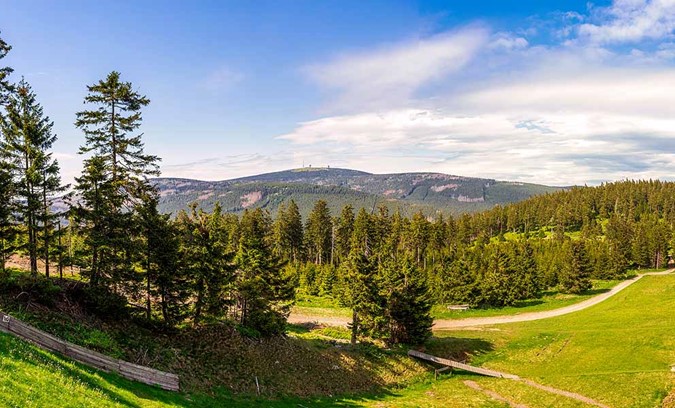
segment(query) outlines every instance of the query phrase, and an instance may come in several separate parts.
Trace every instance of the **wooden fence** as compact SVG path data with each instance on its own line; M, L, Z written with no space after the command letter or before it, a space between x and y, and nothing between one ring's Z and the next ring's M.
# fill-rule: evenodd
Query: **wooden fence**
M0 330L29 341L47 350L55 352L92 367L108 372L114 372L128 379L160 387L166 390L179 391L179 377L175 374L164 372L147 367L112 358L102 354L76 345L60 339L31 326L4 313L0 312Z
M483 375L500 378L517 379L520 377L512 374L504 373L488 369L477 367L451 360L438 357L414 350L409 350L408 355L447 366Z

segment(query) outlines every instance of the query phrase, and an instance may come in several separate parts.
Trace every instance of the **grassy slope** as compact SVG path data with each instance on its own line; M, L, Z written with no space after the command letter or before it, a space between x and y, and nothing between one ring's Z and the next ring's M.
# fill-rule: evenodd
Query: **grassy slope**
M577 313L546 320L499 326L497 330L446 332L438 334L444 338L466 339L480 337L490 342L496 350L477 356L474 361L496 369L514 373L546 384L577 392L615 407L657 407L673 384L670 366L675 360L675 338L671 335L675 327L675 316L671 313L675 305L675 275L646 277L605 302ZM501 382L482 380L486 384L508 390ZM441 354L442 342L435 346Z
M47 407L78 406L115 407L132 406L155 407L183 406L187 401L182 395L169 393L147 386L123 380L117 376L101 373L46 352L4 333L0 333L0 405L19 407Z
M669 366L675 361L675 316L671 313L675 305L675 275L646 277L605 302L580 312L546 320L506 325L474 331L442 332L426 346L429 352L446 356L457 356L458 351L469 350L474 363L518 374L541 383L580 393L615 407L656 407L673 385ZM94 400L96 406L234 406L296 407L300 406L445 407L504 407L480 392L467 388L461 381L469 379L512 400L531 406L580 407L580 403L509 381L465 375L443 375L440 381L426 380L399 390L383 390L355 398L269 401L232 399L225 394L185 396L167 393L120 379L114 375L100 374L34 349L34 347L0 334L0 406L89 406Z

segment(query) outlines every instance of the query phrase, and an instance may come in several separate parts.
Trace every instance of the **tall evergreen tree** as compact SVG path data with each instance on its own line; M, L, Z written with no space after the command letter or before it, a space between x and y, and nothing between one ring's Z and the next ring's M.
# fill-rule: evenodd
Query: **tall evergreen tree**
M85 133L85 143L80 149L81 154L91 153L92 157L86 160L82 177L78 179L77 191L85 197L78 206L79 221L89 225L87 229L95 233L95 239L88 239L92 245L91 268L91 280L93 284L101 283L104 276L114 286L133 282L138 279L133 267L134 240L128 233L133 230L133 216L143 199L153 188L147 181L147 177L158 175L158 157L145 154L141 134L134 134L142 123L141 109L149 104L149 99L133 90L131 82L121 82L119 72L112 71L106 78L89 87L84 101L93 109L78 112L75 125Z
M237 268L236 285L238 309L237 322L264 335L282 334L285 330L285 326L294 292L290 282L282 275L281 270L283 263L273 252L272 244L269 239L271 235L271 221L268 215L259 208L251 211L246 210L241 218L239 248L235 258Z
M274 224L275 244L275 249L278 256L287 261L291 261L296 262L300 260L303 242L303 228L302 219L297 205L294 200L291 200L286 207L283 203L280 207Z
M431 314L432 303L429 288L426 280L420 270L415 266L415 262L408 257L405 257L399 261L393 260L384 263L379 281L380 294L383 299L384 319L386 323L385 337L389 344L423 344L431 335L431 329L433 322Z
M173 325L182 319L186 311L186 305L189 294L188 281L180 261L180 250L179 231L171 221L169 215L161 215L157 210L158 198L155 194L146 197L139 209L138 220L142 227L143 242L145 251L144 260L146 291L146 316L149 320L152 316L152 307L154 302L159 305L162 318L169 325Z
M376 283L376 265L368 256L358 249L353 249L348 258L341 266L340 276L343 280L339 292L339 302L352 310L351 337L351 343L355 344L360 334L366 332L381 323L376 320L378 316L382 316Z
M11 203L14 196L14 181L11 173L6 167L6 163L0 164L0 272L5 272L6 261L14 249L14 242L16 234L16 228L12 211L12 207Z
M308 254L315 263L320 265L330 260L331 248L333 244L333 226L330 211L326 201L322 200L318 200L315 204L313 210L308 216L305 235L307 243Z
M39 241L42 234L45 260L48 266L50 246L51 227L53 220L50 210L54 194L63 191L60 182L59 167L50 150L57 137L52 132L53 123L45 115L30 86L22 79L15 92L8 97L6 108L7 114L0 117L0 131L4 137L0 141L0 157L12 174L14 183L17 187L15 205L16 210L22 217L28 236L27 248L29 253L31 273L37 274Z
M347 259L351 249L351 238L354 226L354 211L351 205L347 204L342 209L340 215L336 221L334 246L335 248L335 256L337 263L341 263Z
M181 247L180 254L182 266L186 269L182 272L191 282L191 291L194 302L192 317L195 324L200 323L204 316L221 317L227 314L227 307L231 301L231 292L235 277L232 260L233 254L227 252L227 244L216 239L221 217L219 206L210 215L202 210L197 210L197 205L193 202L190 214L183 211L178 214L177 222L181 238Z
M413 255L418 267L424 259L425 251L430 239L430 224L429 222L421 211L419 211L413 215L408 229L405 234L405 240L409 249Z
M592 285L590 280L590 276L592 269L588 256L585 243L582 241L568 241L564 247L566 255L566 261L561 271L562 275L560 279L561 286L565 292L570 293L578 294L590 289Z
M0 164L0 269L3 273L5 270L5 264L8 257L12 251L15 232L13 217L13 211L12 201L15 191L15 187L11 169L3 160ZM13 70L9 67L4 67L0 66L0 108L6 104L9 92L13 89L7 79ZM0 36L0 62L9 52L11 48ZM1 127L0 129L0 140L4 139ZM3 111L0 109L0 120L4 115Z

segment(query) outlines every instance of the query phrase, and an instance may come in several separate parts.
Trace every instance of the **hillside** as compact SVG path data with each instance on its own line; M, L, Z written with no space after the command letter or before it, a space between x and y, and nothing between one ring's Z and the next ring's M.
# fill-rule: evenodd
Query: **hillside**
M160 192L160 211L167 213L174 213L197 201L203 209L210 210L218 201L226 212L240 212L247 208L263 207L274 213L280 204L293 199L299 206L302 214L306 215L317 200L323 199L328 202L334 215L346 204L351 204L356 210L363 208L370 210L384 204L392 211L400 210L402 214L409 215L420 210L428 214L438 212L449 214L480 211L497 205L520 201L534 195L560 190L560 188L534 184L508 182L435 173L372 174L356 170L329 168L303 168L222 181L205 181L170 178L159 178L154 181Z
M425 345L428 352L436 355L459 358L457 350L466 350L473 364L513 373L546 385L578 393L610 406L658 406L671 388L672 338L673 321L671 314L673 299L667 295L675 289L675 275L647 277L603 303L576 313L538 321L439 333ZM0 332L0 404L8 406L133 406L142 407L243 406L295 407L299 406L390 407L425 406L500 407L505 405L493 399L495 395L526 406L580 407L585 405L574 400L533 388L522 382L473 376L460 372L440 375L438 381L417 381L404 388L386 388L352 397L269 400L233 397L226 388L214 393L187 393L174 394L124 380L115 375L98 372L45 352ZM32 314L36 324L48 325L57 332L58 321L68 319L65 314L46 316L44 312ZM116 337L109 325L102 325L97 336L98 340ZM280 355L293 355L283 340L277 346ZM393 361L376 352L375 364L386 365ZM95 332L80 325L71 326L81 335ZM318 350L331 350L330 344L317 340ZM291 376L308 379L302 371L293 370ZM327 371L310 371L311 375L334 375ZM479 389L468 388L467 380L479 385ZM286 370L271 370L280 373Z

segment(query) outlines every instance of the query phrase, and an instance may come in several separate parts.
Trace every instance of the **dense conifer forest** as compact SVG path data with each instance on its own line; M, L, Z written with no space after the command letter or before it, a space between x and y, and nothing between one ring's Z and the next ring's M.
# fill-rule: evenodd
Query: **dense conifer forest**
M242 333L252 336L282 335L296 293L331 296L353 311L352 342L364 337L382 339L388 344L424 342L431 334L431 306L438 303L464 303L481 307L500 307L539 297L544 290L555 287L567 293L580 293L590 288L590 280L623 278L628 268L660 268L667 264L673 245L673 224L675 220L675 183L656 181L624 181L551 193L479 213L456 216L414 214L409 218L380 206L371 211L344 206L339 213L331 213L327 202L319 200L304 220L295 201L283 201L275 215L257 207L239 215L223 212L218 204L208 213L195 204L172 219L158 211L158 192L149 180L158 175L159 158L145 152L141 130L143 108L151 101L115 70L96 83L83 88L84 110L74 113L74 124L82 133L83 169L74 186L63 186L51 148L56 139L51 122L38 102L39 98L24 79L11 83L9 67L0 69L0 268L4 271L8 256L18 253L30 259L30 273L38 275L38 261L44 262L47 276L64 273L64 268L78 266L87 284L86 295L93 306L112 316L126 309L141 310L146 319L169 326L214 324L223 321L234 322ZM69 203L65 212L54 211L56 198ZM12 48L0 39L0 61Z

